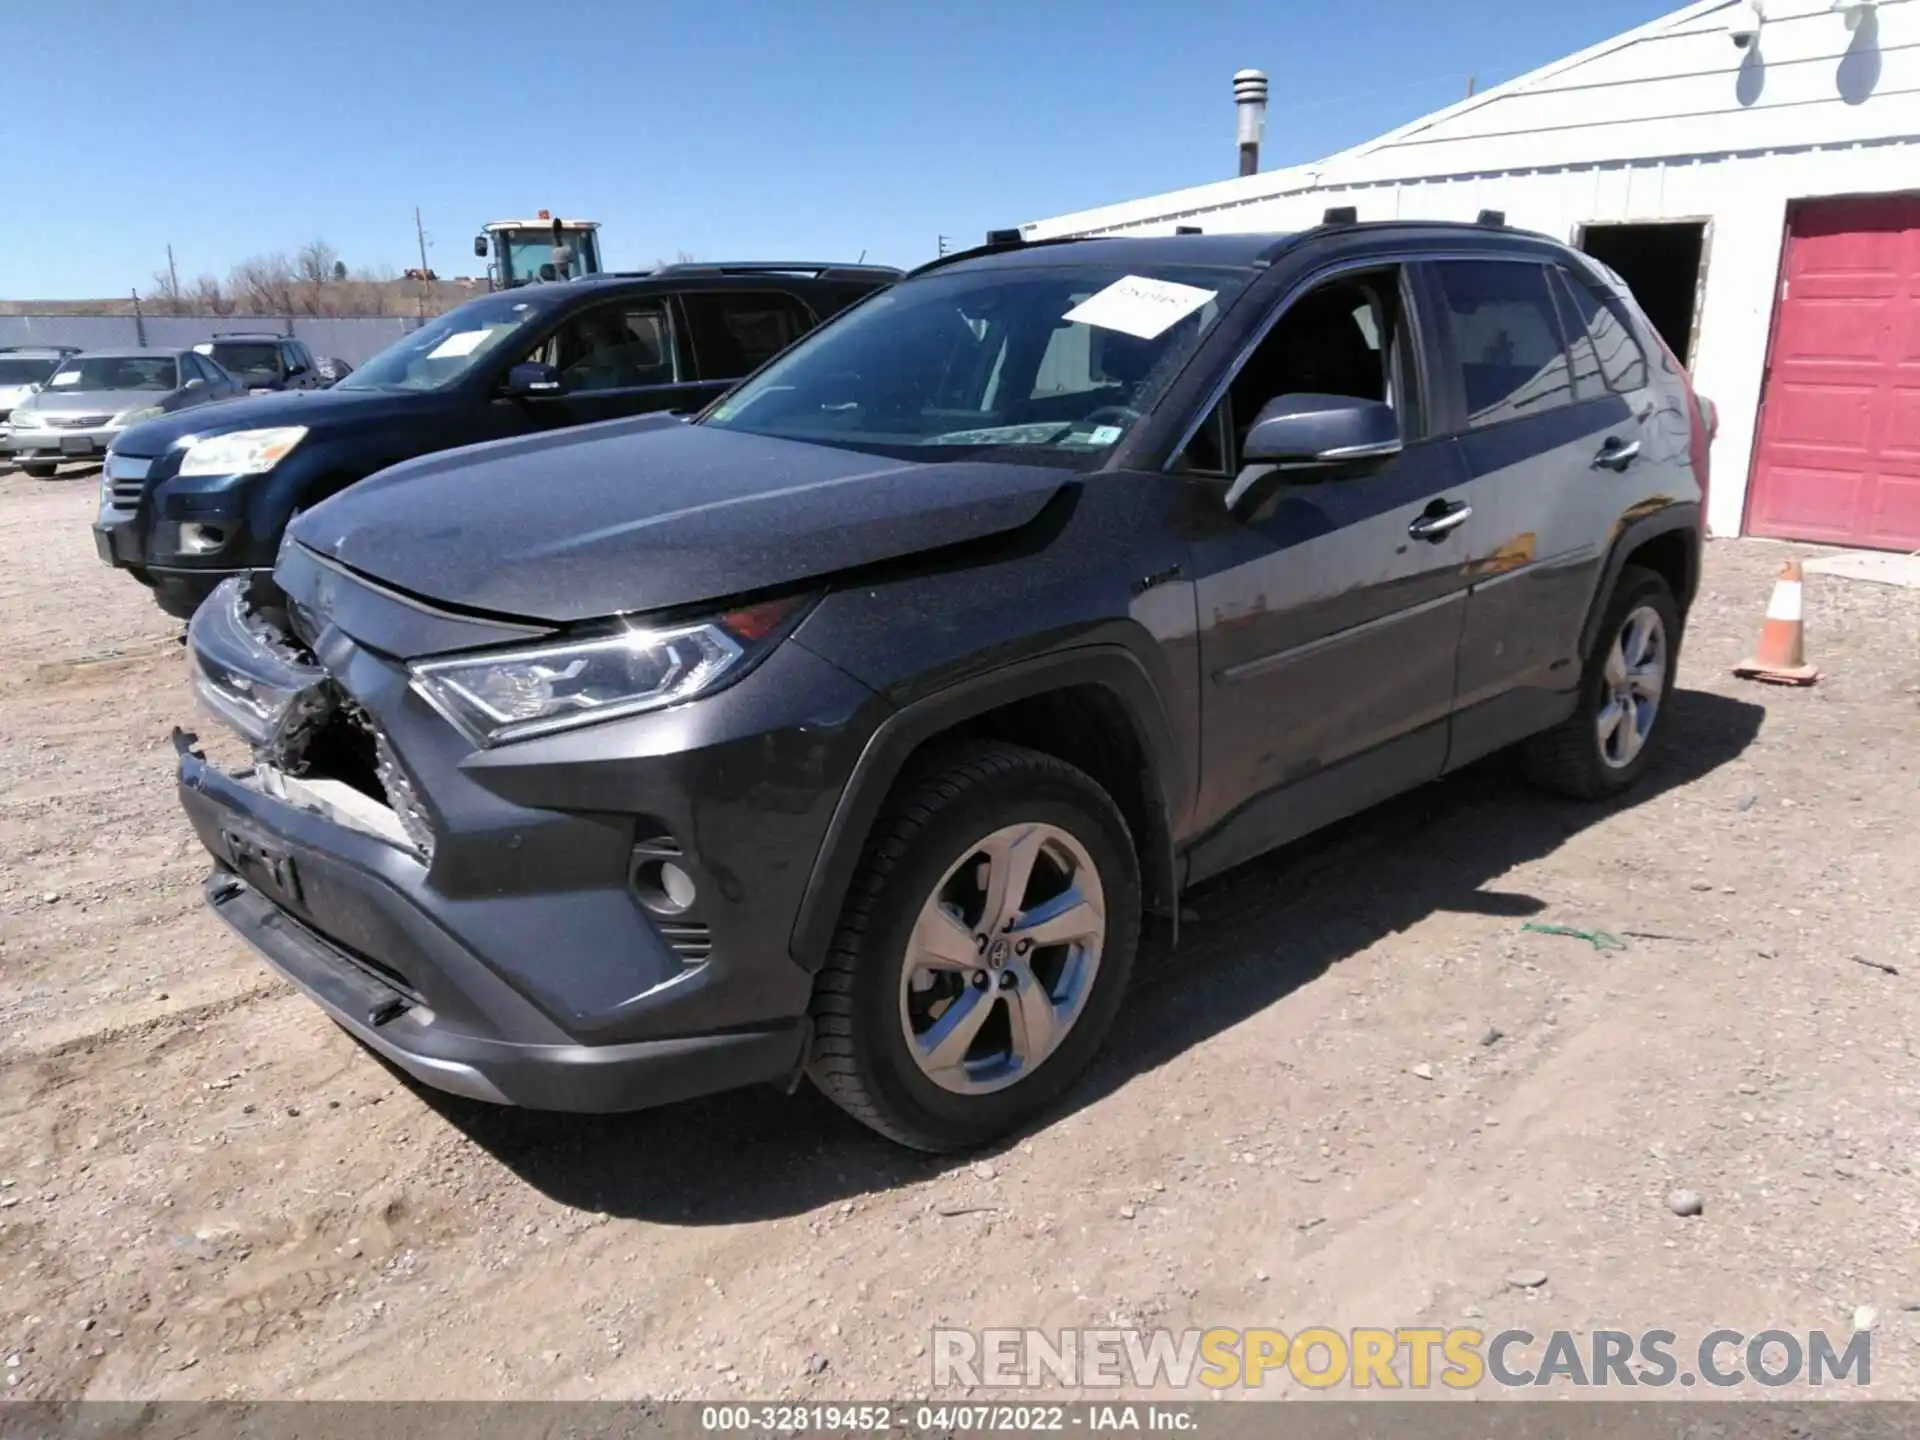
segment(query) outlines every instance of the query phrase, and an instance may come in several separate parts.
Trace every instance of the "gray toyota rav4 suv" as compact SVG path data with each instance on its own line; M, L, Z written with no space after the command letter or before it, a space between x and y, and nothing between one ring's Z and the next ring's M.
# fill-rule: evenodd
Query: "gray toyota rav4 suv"
M254 764L235 774L178 735L181 799L213 860L212 908L354 1036L429 1086L524 1107L613 1111L804 1074L860 1121L915 1148L965 1148L1029 1122L1087 1066L1122 1001L1147 911L1177 919L1180 888L1509 745L1549 789L1595 799L1631 786L1658 744L1699 561L1712 413L1613 275L1563 245L1499 225L1355 224L1334 216L1311 232L1020 242L1012 235L928 266L827 324L694 419L636 418L456 450L397 465L300 516L271 575L228 580L190 626L190 673L201 701L252 743Z

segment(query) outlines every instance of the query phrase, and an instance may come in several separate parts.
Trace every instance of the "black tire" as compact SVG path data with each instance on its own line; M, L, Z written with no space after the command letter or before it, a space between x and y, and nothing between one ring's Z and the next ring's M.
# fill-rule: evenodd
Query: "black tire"
M1682 632L1681 616L1668 584L1657 572L1634 566L1623 567L1582 673L1576 710L1564 722L1527 742L1520 755L1528 778L1543 788L1575 799L1594 800L1620 794L1635 784L1653 758L1665 732ZM1608 764L1595 724L1606 694L1605 664L1612 645L1631 613L1644 605L1654 610L1661 619L1666 639L1664 677L1659 701L1641 749L1626 765Z
M874 827L814 991L808 1071L816 1086L861 1123L906 1146L933 1153L973 1148L1016 1130L1052 1104L1085 1069L1107 1034L1124 995L1139 941L1142 896L1137 856L1125 821L1109 795L1086 774L1057 758L1017 746L994 744L947 752L904 778ZM989 1094L958 1094L936 1085L913 1060L901 1022L902 972L920 909L967 850L1002 827L1027 822L1056 825L1086 850L1105 896L1106 932L1090 989L1073 1027L1033 1073Z
M56 463L36 462L23 462L20 467L28 477L36 479L49 479L54 477L58 467Z
M148 584L156 604L169 617L189 621L214 587L202 582L183 581L170 578L160 579L150 575L143 583Z

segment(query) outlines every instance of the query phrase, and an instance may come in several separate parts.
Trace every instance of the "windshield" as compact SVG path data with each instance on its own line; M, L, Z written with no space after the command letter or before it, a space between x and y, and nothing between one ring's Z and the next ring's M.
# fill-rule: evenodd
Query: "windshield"
M51 358L43 359L0 358L0 387L22 386L44 382L55 368L56 362Z
M1152 406L1250 276L1238 270L1168 266L1144 274L1113 266L1035 267L935 274L880 294L800 343L708 414L704 422L715 427L920 459L976 458L1016 450L1021 458L1088 468L1099 463Z
M250 380L278 380L280 376L280 353L278 345L269 342L247 343L215 342L207 352L223 367L238 378Z
M505 242L509 277L517 282L541 278L541 266L553 264L553 241L551 231L501 231ZM556 278L570 278L598 272L591 232L563 232L562 243L572 248L573 255L565 274L556 274Z
M170 356L83 356L63 363L48 380L48 387L56 395L64 391L145 391L166 392L178 388L176 361Z
M542 307L528 300L503 294L473 301L443 315L380 352L333 387L337 390L435 391L451 387L540 317Z

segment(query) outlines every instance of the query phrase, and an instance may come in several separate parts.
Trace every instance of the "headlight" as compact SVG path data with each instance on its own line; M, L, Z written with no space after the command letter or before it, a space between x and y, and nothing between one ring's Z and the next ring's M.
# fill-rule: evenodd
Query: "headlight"
M237 475L257 474L269 471L297 446L308 432L306 427L293 426L239 431L194 441L189 445L178 472L180 476Z
M117 427L129 426L150 419L158 417L166 413L163 405L154 404L128 410L115 417L110 424Z
M491 745L662 708L709 692L773 646L800 605L790 598L738 611L705 622L665 628L632 628L611 636L518 650L421 662L410 666L415 688L442 714L480 744Z

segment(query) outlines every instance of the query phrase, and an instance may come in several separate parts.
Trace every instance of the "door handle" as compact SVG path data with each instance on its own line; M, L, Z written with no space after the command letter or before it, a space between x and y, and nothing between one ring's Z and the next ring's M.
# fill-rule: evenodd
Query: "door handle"
M1593 468L1609 468L1621 473L1637 458L1641 450L1641 442L1637 440L1623 443L1610 436L1592 461Z
M1436 542L1443 539L1469 519L1472 513L1471 505L1458 504L1449 509L1427 512L1416 518L1408 527L1408 534L1414 538Z

